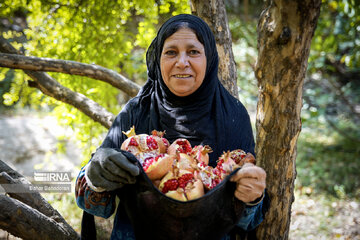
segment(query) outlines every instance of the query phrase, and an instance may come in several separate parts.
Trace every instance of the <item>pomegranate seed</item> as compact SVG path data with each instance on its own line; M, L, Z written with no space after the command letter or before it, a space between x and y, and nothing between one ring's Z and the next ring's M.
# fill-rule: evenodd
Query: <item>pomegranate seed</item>
M170 147L169 146L169 144L168 140L164 139L166 138L161 138L166 148Z
M185 188L188 183L192 181L194 177L193 174L189 173L185 174L184 174L178 178L179 186L179 187L184 188Z
M129 144L129 146L138 146L139 145L135 139L133 138L131 138Z
M145 159L144 160L144 161L142 165L143 165L143 168L146 172L150 166L155 162L155 158L153 157L149 157Z
M178 149L180 153L191 153L192 149L187 142L188 141L182 140L178 140L176 143L179 145L179 149Z
M164 194L170 191L173 191L177 189L179 185L178 180L176 179L171 179L169 180L164 183L164 187L163 187L162 191Z
M156 141L153 137L154 136L147 136L146 140L147 146L148 146L150 150L158 149L158 145Z

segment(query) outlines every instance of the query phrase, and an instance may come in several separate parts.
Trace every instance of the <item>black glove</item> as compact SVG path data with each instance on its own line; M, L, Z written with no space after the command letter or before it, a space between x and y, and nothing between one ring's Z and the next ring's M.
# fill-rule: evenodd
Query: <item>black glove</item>
M99 192L104 191L111 191L117 189L121 187L125 184L134 184L136 180L135 176L139 175L140 171L138 167L135 162L137 161L135 157L131 154L126 152L123 153L111 148L99 148L95 153L86 168L85 173L85 177L89 186L94 190Z

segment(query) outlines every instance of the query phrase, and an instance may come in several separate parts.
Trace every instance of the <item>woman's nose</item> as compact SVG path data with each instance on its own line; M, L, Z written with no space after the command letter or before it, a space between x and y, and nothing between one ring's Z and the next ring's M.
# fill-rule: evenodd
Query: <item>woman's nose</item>
M179 54L176 64L176 66L180 68L184 68L188 66L189 66L189 60L187 54L181 53L183 54Z

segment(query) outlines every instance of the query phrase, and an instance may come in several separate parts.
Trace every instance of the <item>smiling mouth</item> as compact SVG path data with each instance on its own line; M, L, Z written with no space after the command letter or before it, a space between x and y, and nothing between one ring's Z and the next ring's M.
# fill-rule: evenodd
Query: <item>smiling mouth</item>
M176 74L178 75L174 75L174 77L179 78L188 78L192 76L188 74Z

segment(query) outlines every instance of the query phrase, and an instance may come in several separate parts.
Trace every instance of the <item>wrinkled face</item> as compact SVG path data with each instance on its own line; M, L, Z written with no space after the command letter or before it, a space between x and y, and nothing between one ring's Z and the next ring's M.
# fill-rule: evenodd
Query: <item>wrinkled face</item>
M172 93L178 96L188 96L197 90L204 80L206 69L206 58L204 46L197 38L196 34L188 28L181 28L176 32L165 40L160 59L160 67L163 80Z

